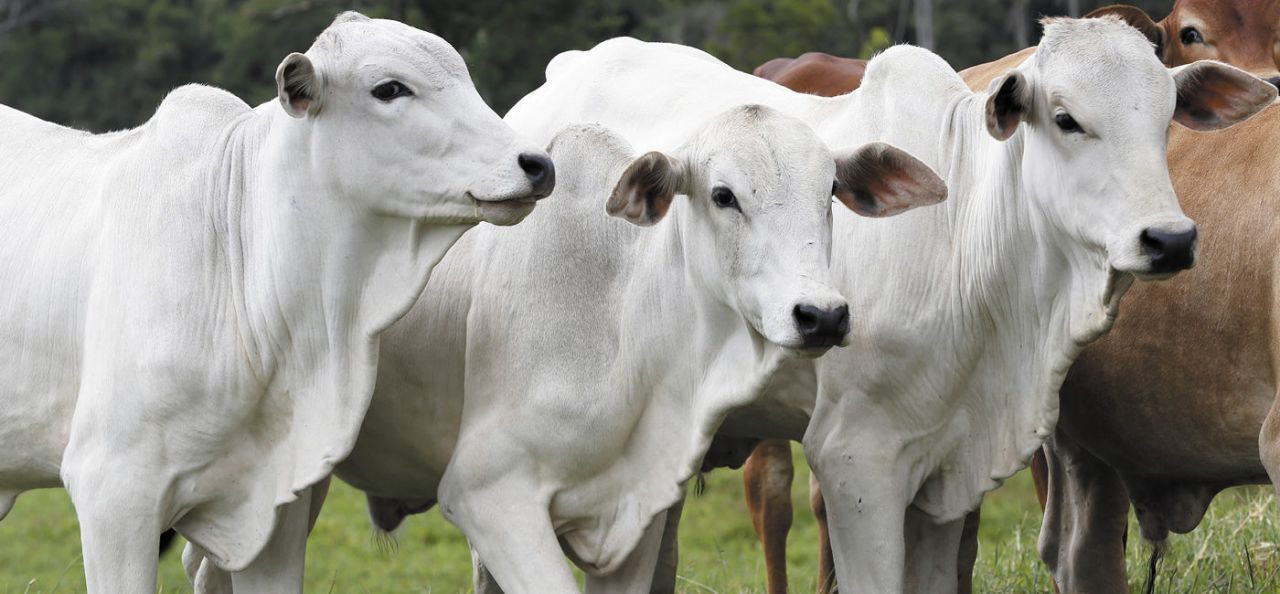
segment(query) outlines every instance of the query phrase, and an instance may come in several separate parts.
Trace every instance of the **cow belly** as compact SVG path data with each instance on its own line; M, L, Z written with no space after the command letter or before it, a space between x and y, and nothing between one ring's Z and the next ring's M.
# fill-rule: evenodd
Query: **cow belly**
M1071 377L1063 388L1059 427L1079 444L1127 477L1145 476L1194 481L1235 483L1265 477L1258 450L1258 435L1275 393L1275 387L1261 378L1252 379L1247 376L1221 377L1214 384L1196 383L1175 373L1161 378L1152 373L1133 373L1116 367L1114 377L1090 375L1091 385L1084 385L1085 377Z
M54 275L59 269L66 271L67 267L46 258L44 263L27 260L25 266L12 260L0 265L0 286L8 287L5 296L0 298L0 445L0 489L8 487L23 489L55 486L59 484L59 465L68 440L70 422L79 391L81 335L77 297L81 292L79 284Z

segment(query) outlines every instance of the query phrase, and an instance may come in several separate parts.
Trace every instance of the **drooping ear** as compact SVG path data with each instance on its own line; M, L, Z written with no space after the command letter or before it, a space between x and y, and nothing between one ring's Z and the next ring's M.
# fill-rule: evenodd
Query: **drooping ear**
M935 204L944 200L948 194L946 184L930 167L905 151L885 143L873 142L836 157L836 175L834 194L844 205L860 215L871 217L885 217L895 215L915 207Z
M621 218L639 226L649 226L655 224L664 217L675 195L685 190L686 178L684 168L677 160L657 151L644 154L629 165L617 183L606 204L606 210L609 215Z
M1216 130L1228 127L1247 119L1273 103L1277 97L1277 89L1269 83L1240 69L1215 61L1204 60L1172 69L1171 73L1177 88L1177 102L1173 120L1188 128L1200 131Z
M1165 33L1163 27L1152 19L1143 9L1130 5L1109 5L1096 9L1088 14L1083 18L1099 18L1109 16L1114 16L1132 26L1148 38L1155 47L1156 55L1163 60L1165 41Z
M1030 87L1025 76L1019 70L1014 70L993 81L988 89L989 95L986 106L986 122L989 133L998 140L1006 140L1013 135L1021 121L1029 115L1031 106L1031 96Z
M295 52L288 55L277 68L276 77L279 99L286 112L293 117L302 119L318 101L320 88L319 79L310 59L303 54Z

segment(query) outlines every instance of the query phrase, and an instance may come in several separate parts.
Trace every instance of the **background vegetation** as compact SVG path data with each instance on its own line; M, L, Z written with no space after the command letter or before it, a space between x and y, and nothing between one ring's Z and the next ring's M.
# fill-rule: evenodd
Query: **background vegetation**
M320 593L470 592L470 560L464 537L435 510L410 519L400 531L395 546L382 546L374 540L365 516L363 495L336 480L309 544L306 591ZM1217 498L1200 528L1187 536L1172 536L1157 582L1157 593L1280 592L1280 532L1270 487L1232 489ZM765 589L763 558L743 502L740 472L720 471L709 474L705 494L689 498L682 524L677 591L689 594L763 593ZM23 494L10 517L0 523L0 594L84 592L84 582L77 528L71 503L61 489ZM974 591L982 593L1032 594L1052 592L1048 575L1035 553L1040 515L1029 476L1024 472L986 498ZM807 507L808 473L798 447L792 449L798 463L794 492L795 523L789 539L788 562L791 590L798 593L814 592L816 584L816 527ZM1127 558L1132 592L1143 592L1150 547L1135 537L1128 543ZM166 593L191 592L175 548L162 559L160 591ZM1131 519L1130 534L1137 534L1137 524Z
M959 68L987 61L1034 43L1039 33L1036 21L1040 15L1081 14L1109 1L1101 0L328 0L0 0L0 102L57 122L96 131L132 127L146 120L167 91L183 83L201 82L226 88L253 104L272 98L274 69L288 52L305 50L337 12L348 9L398 19L441 35L460 49L483 96L501 113L543 81L544 65L561 50L588 48L603 39L620 35L682 43L706 49L738 68L748 70L771 58L817 50L840 55L866 57L892 43L911 42L933 48ZM1159 18L1168 12L1171 0L1129 0Z

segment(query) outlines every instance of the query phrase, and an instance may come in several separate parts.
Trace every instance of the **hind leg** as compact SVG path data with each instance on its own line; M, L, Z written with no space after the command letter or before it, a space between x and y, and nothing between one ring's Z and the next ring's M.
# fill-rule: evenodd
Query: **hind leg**
M1077 446L1059 430L1045 444L1048 480L1047 500L1039 544L1040 555L1051 571L1057 586L1064 592L1094 592L1098 593L1127 592L1127 586L1124 562L1124 543L1127 526L1129 503L1127 491L1121 478L1110 466Z
M742 470L747 503L755 530L763 545L769 594L785 594L788 588L786 566L786 539L792 525L793 511L791 500L791 489L794 473L789 440L765 440L756 446Z

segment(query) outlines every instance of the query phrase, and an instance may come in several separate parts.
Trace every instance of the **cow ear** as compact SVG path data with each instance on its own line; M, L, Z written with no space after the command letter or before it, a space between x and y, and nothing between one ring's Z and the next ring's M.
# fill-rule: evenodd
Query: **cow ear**
M986 122L989 133L998 140L1006 140L1013 135L1021 121L1029 115L1031 106L1031 96L1030 87L1026 78L1020 71L1014 70L993 81L988 89L988 98L986 106Z
M320 87L318 75L307 55L295 52L287 56L277 69L276 78L279 99L286 112L292 117L302 118L317 105Z
M644 154L629 165L617 183L605 207L609 215L621 218L639 226L649 226L655 224L664 217L676 193L682 192L686 184L686 175L683 167L677 160L657 151Z
M1172 69L1172 73L1177 89L1177 101L1173 120L1188 128L1200 131L1218 130L1248 119L1274 102L1277 96L1277 89L1269 83L1240 69L1216 61L1203 60Z
M1109 5L1096 9L1088 14L1083 18L1098 18L1110 16L1118 18L1132 26L1148 38L1155 47L1156 56L1163 60L1165 41L1165 33L1163 28L1157 23L1142 9L1131 5Z
M870 217L885 217L897 214L918 206L932 205L944 200L948 194L946 184L930 167L905 151L884 143L875 142L867 144L836 158L836 179L832 192L839 201L858 214Z

